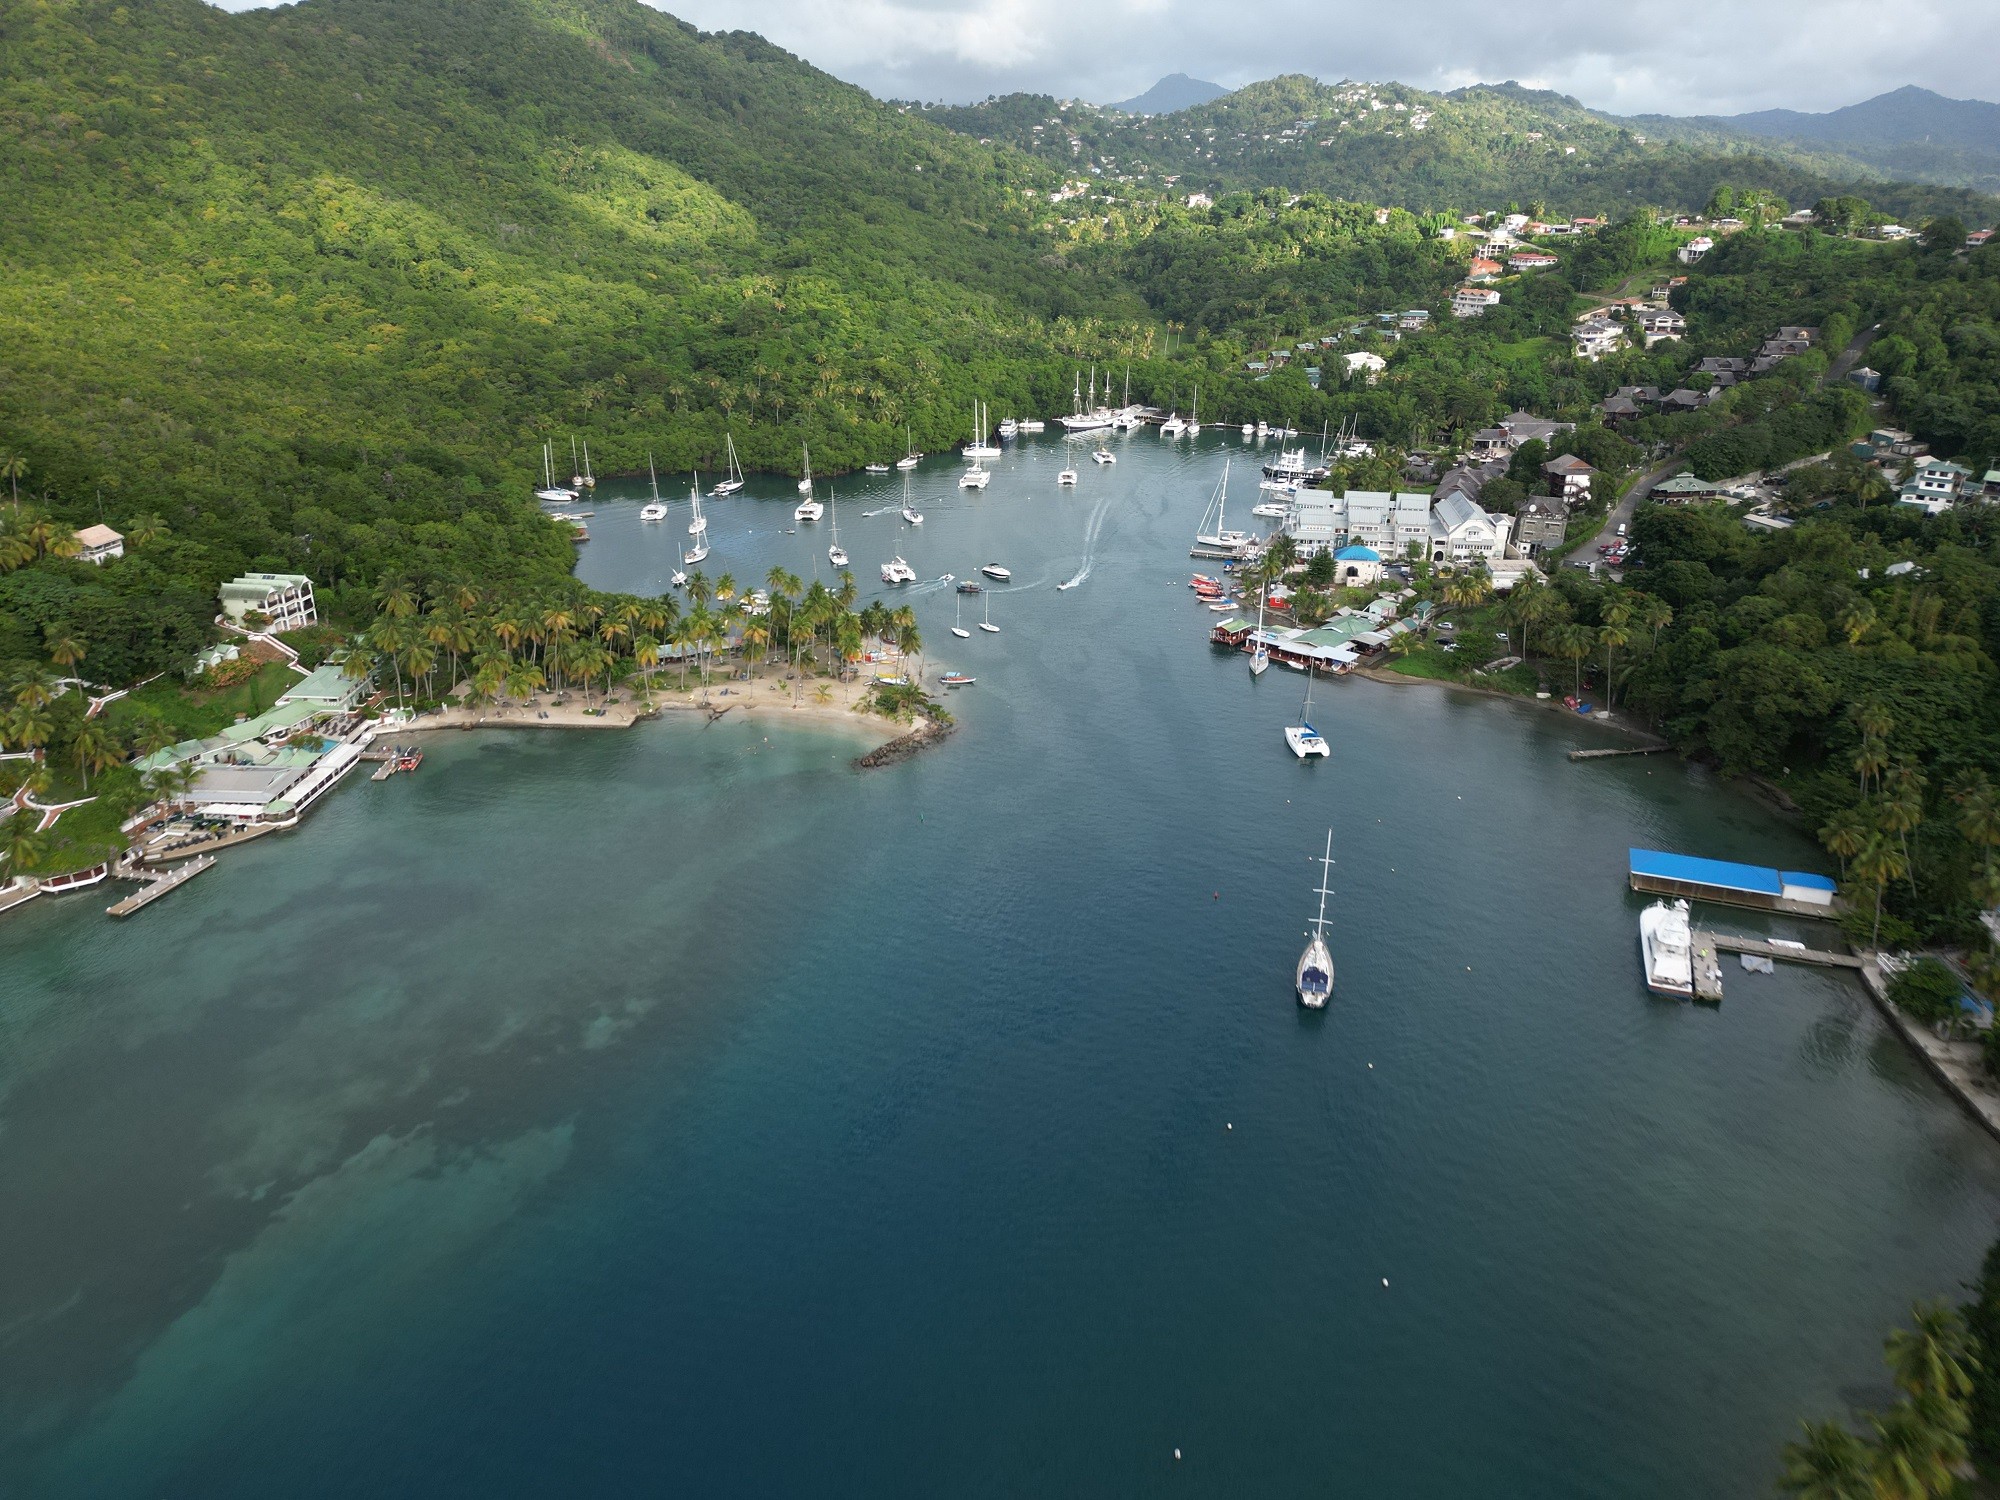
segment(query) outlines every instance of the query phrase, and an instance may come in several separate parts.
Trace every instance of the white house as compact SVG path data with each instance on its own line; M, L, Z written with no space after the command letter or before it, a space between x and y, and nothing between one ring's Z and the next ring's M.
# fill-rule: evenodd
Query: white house
M1478 317L1501 300L1499 292L1493 288L1467 285L1459 288L1454 293L1451 306L1453 315L1458 318Z
M1356 545L1372 549L1381 557L1399 558L1405 556L1411 543L1427 544L1430 536L1430 496L1427 491L1385 492L1352 490L1339 497L1327 491L1304 490L1293 500L1293 518L1286 529L1303 558Z
M1454 492L1443 497L1430 513L1428 530L1432 562L1439 563L1468 561L1476 558L1492 562L1505 557L1513 517L1492 515L1461 493Z
M1339 585L1359 587L1379 581L1384 571L1384 559L1375 549L1359 544L1351 544L1335 552L1336 581Z
M1386 361L1382 356L1366 351L1355 351L1342 356L1347 376L1351 378L1359 372L1365 371L1368 383L1373 384L1379 375L1386 367Z
M124 555L124 537L107 525L97 524L75 531L74 536L79 545L78 560L100 565L104 562Z
M1685 319L1678 313L1670 309L1648 309L1640 313L1638 323L1644 335L1645 345L1649 349L1659 342L1666 340L1677 340L1683 337L1686 331Z
M248 573L222 585L219 592L222 609L232 622L240 626L251 611L261 614L271 622L265 629L280 633L316 623L316 607L310 578L304 575Z
M1619 349L1625 343L1625 335L1617 324L1601 318L1594 318L1575 328L1572 335L1576 357L1593 362Z
M1677 260L1685 264L1694 264L1701 260L1714 244L1713 240L1707 236L1698 236L1682 246L1676 253Z

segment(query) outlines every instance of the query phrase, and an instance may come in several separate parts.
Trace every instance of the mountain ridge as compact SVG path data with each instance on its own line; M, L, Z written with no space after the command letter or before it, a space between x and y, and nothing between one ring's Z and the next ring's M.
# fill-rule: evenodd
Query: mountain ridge
M1143 93L1125 101L1104 105L1106 109L1137 115L1156 115L1173 113L1210 102L1231 92L1222 86L1178 72L1164 77Z

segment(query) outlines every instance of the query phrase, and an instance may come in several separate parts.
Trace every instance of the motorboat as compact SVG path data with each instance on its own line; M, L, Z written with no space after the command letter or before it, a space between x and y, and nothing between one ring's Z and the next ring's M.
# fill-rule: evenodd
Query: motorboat
M983 490L988 486L991 477L990 472L980 467L975 466L962 474L959 480L959 487L976 490Z
M1295 988L1300 1004L1311 1009L1324 1009L1329 1000L1334 976L1334 966L1325 941L1325 903L1330 894L1331 834L1330 829L1322 862L1322 882L1316 892L1320 897L1319 909L1309 936L1309 942L1299 958L1295 971Z
M825 507L818 499L810 496L795 508L795 520L803 522L814 522L822 518L825 512Z
M1272 501L1261 503L1251 508L1253 516L1270 519L1288 519L1292 513L1292 508L1288 503Z
M1251 545L1256 540L1249 533L1226 528L1226 490L1230 466L1227 460L1217 491L1202 519L1202 529L1198 530L1195 540L1200 547L1227 552L1235 552ZM1211 513L1214 518L1213 529L1207 529Z
M1057 482L1059 486L1072 487L1078 484L1079 480L1078 471L1072 468L1065 468L1058 473Z
M1241 435L1245 438L1249 438L1255 435L1256 429L1252 424L1246 423L1241 426Z
M917 574L904 559L899 556L881 565L881 574L884 584L902 584L916 582Z
M1639 940L1647 987L1653 993L1680 998L1691 998L1694 992L1692 941L1688 902L1683 899L1672 901L1658 900L1640 913Z
M1040 434L1045 431L1046 425L1042 419L1019 419L1016 424L1018 432L1023 435Z
M1100 465L1116 464L1116 455L1104 448L1100 447L1093 451L1092 456L1093 460Z
M1012 417L1001 420L998 429L999 435L1004 439L1010 439L1016 436L1019 430L1019 425Z
M902 508L901 515L905 522L912 525L921 525L924 519L923 515L910 506L906 505Z
M967 579L958 583L956 591L961 594L978 594L983 592L983 586L975 580Z
M1185 425L1176 413L1170 413L1169 417L1160 425L1159 435L1164 438L1178 438L1185 431Z
M941 675L940 680L943 685L949 687L961 687L973 685L976 681L975 677L962 672L952 671Z
M1305 449L1283 449L1278 456L1263 465L1262 473L1267 479L1293 483L1301 482L1308 476L1310 469Z
M1321 734L1310 724L1310 702L1313 673L1308 666L1306 693L1299 724L1284 727L1284 735L1287 743L1297 758L1303 761L1313 756L1330 757L1330 746Z
M733 443L733 435L726 434L726 474L724 480L717 483L711 493L713 497L724 497L743 489L744 477Z
M768 591L760 589L751 591L742 598L742 609L745 614L754 617L762 617L769 613L771 600Z
M872 463L864 466L864 472L871 474L886 474L892 472L891 465L879 463Z
M980 572L988 577L1001 582L1011 581L1011 571L996 563L981 566Z

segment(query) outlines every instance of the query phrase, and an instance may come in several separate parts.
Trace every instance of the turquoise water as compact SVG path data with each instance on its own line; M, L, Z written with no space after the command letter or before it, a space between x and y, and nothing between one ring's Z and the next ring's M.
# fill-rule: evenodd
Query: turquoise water
M1112 1493L1576 1496L1762 1495L1796 1421L1883 1396L1879 1339L1913 1297L1955 1294L1994 1231L2000 1155L1928 1082L1846 979L1805 971L1729 976L1719 1012L1649 1000L1639 982L1627 844L1817 864L1802 837L1703 773L1656 760L1568 763L1592 730L1563 716L1423 686L1323 683L1314 706L1335 758L1301 767L1280 742L1302 681L1208 649L1184 549L1233 438L1174 449L1147 433L1058 494L1059 443L1015 454L976 498L929 466L911 484L925 526L860 513L901 499L900 480L841 503L841 530L864 584L897 548L928 578L1003 560L1018 582L992 596L1000 635L952 641L950 590L915 595L934 661L975 671L953 740L907 764L860 774L841 735L669 720L626 733L436 735L419 775L343 787L296 833L259 842L125 924L90 896L32 903L0 924L0 1491L61 1496ZM795 494L779 480L714 508L715 572L824 565L825 535L786 535ZM604 485L580 571L608 587L661 581L684 520L648 527ZM1327 827L1336 833L1336 1004L1303 1016L1288 989Z

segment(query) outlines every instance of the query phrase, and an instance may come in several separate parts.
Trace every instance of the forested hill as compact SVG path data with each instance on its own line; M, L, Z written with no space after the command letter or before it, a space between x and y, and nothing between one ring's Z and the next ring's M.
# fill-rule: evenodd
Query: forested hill
M129 5L58 0L0 10L0 452L28 457L31 489L70 503L101 488L106 520L152 509L215 551L213 566L302 564L309 534L315 571L468 543L466 529L425 532L469 507L487 516L495 568L555 543L517 504L543 437L591 432L602 465L713 463L727 421L751 463L795 462L802 435L900 447L905 420L941 442L978 388L981 362L1049 357L1052 402L1055 346L1105 357L1146 313L1137 297L1049 252L1023 187L1054 175L897 111L747 34L704 35L634 0L319 0L233 15L194 0Z
M1995 200L1956 189L1887 183L1882 173L1838 154L1685 126L1669 141L1558 94L1510 85L1480 85L1440 95L1392 83L1326 83L1288 74L1247 87L1206 105L1147 120L1038 95L1011 95L975 106L928 108L925 117L973 136L1004 141L1061 167L1161 189L1172 176L1177 190L1233 191L1274 185L1396 205L1423 212L1541 201L1551 213L1613 213L1641 204L1699 210L1720 182L1772 191L1801 206L1851 189L1891 212L1919 222L1942 212L1985 223L1994 214Z

